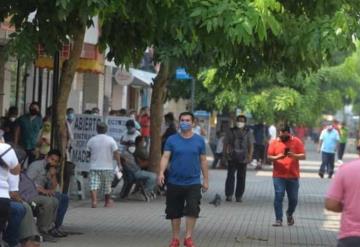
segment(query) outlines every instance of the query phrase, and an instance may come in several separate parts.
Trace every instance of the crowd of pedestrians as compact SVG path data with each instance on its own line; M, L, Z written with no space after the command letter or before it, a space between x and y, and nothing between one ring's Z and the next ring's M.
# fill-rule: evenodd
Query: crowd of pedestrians
M196 221L199 216L202 193L209 189L208 165L206 159L206 131L191 112L182 112L177 120L172 112L164 115L161 145L162 156L159 170L157 174L151 170L157 164L150 164L149 154L151 117L148 107L144 107L138 112L124 109L110 111L108 115L127 117L126 130L117 144L112 136L107 135L108 126L103 122L99 122L96 127L97 134L88 140L86 147L89 157L89 176L91 203L92 208L98 207L98 195L104 195L104 207L114 206L111 196L112 191L123 178L122 198L138 191L146 201L150 201L160 194L166 194L166 218L171 221L172 233L171 247L180 246L180 232L181 218L185 217L186 228L183 244L188 247L194 247L193 233ZM1 124L0 137L0 230L3 240L10 246L39 246L41 240L55 242L69 234L62 227L69 203L68 185L59 186L59 166L61 157L70 162L69 151L62 157L59 151L51 148L51 108L47 109L45 117L41 117L39 104L35 102L30 104L28 112L19 117L17 107L10 107ZM283 199L286 192L288 199L288 206L285 213L287 225L295 225L294 214L297 206L300 182L300 172L299 161L306 158L304 143L307 133L303 126L291 127L285 124L276 126L259 123L249 125L246 115L237 115L232 128L217 131L214 148L214 160L211 168L224 167L228 170L225 185L225 201L242 203L245 190L247 165L253 165L256 170L261 170L265 164L273 165L274 204L275 218L274 227L283 227ZM354 189L357 185L344 179L350 173L355 176L357 162L341 166L327 194L326 207L330 210L343 213L339 246L355 246L348 243L358 243L357 220L348 215L356 214L354 207L360 197ZM341 165L347 141L348 131L345 123L332 122L328 124L319 135L318 151L321 152L322 162L318 173L322 179L327 172L329 178L333 177L336 152ZM70 152L72 135L71 125L75 118L74 109L70 108L66 111L67 147ZM99 115L100 109L94 108L83 113Z

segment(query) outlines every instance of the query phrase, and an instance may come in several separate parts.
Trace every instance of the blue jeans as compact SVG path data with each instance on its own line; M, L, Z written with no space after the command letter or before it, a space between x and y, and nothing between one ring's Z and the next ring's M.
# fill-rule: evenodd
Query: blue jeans
M292 216L295 211L297 205L298 199L299 184L299 180L298 179L294 179L276 178L274 176L273 181L275 192L274 206L275 212L276 220L282 221L283 215L283 199L286 191L288 199L288 204L287 215Z
M335 157L335 153L332 153L322 152L322 162L320 168L319 173L324 174L327 170L328 175L330 176L333 174L334 170Z
M59 202L58 207L57 214L55 222L55 228L59 228L62 224L67 210L68 209L69 199L68 195L58 192L56 192L55 195Z
M26 213L26 209L21 202L10 201L10 216L7 227L4 233L3 240L8 243L9 247L15 246L18 244L19 240L19 236L20 224Z
M150 192L154 191L154 190L156 183L156 177L155 173L143 170L139 170L133 174L137 180L144 180L145 182L145 192Z

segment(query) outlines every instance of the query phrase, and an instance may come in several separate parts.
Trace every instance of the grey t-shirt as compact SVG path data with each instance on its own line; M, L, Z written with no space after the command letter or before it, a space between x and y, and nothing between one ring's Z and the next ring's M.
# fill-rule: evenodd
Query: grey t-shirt
M137 164L135 160L134 155L129 152L126 150L122 152L121 156L125 161L125 165L124 163L125 168L134 173L140 170L140 168Z
M49 181L47 174L46 165L47 163L45 159L41 160L39 160L32 163L31 163L26 172L27 176L34 182L36 186L40 186L44 188L46 188L47 185Z

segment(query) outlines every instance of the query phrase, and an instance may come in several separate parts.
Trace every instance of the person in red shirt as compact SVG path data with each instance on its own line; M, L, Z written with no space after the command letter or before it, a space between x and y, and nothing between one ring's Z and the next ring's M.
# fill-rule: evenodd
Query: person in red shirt
M139 121L141 128L141 136L143 136L146 144L146 147L148 147L150 140L150 118L149 107L143 107L140 112L141 112L140 118Z
M286 190L289 204L286 213L288 226L295 224L293 214L296 208L298 200L299 180L300 175L299 160L305 159L305 154L304 145L300 139L290 134L290 126L285 125L280 128L279 137L271 142L268 149L268 159L273 162L273 181L275 192L274 207L275 211L276 221L272 226L282 226L283 211L282 206L284 196Z

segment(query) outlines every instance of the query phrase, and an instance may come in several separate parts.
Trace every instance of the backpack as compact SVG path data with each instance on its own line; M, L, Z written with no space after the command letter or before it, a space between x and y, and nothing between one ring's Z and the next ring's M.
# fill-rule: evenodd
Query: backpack
M241 163L245 162L247 160L248 150L246 143L244 139L247 138L248 133L249 131L246 127L246 129L240 133L234 128L231 129L232 137L230 140L231 150L230 155L230 159Z

